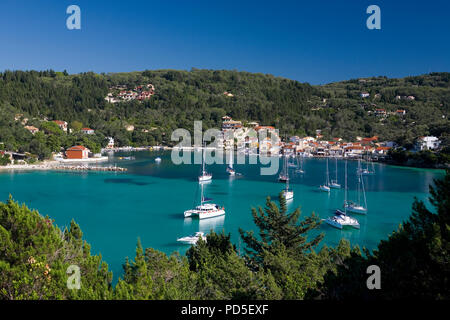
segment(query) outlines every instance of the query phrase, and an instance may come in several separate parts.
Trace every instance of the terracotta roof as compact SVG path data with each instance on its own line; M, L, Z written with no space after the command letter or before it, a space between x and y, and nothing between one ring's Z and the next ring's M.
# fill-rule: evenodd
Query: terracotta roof
M85 147L80 145L78 146L74 146L66 150L69 151L73 151L84 150L88 149Z

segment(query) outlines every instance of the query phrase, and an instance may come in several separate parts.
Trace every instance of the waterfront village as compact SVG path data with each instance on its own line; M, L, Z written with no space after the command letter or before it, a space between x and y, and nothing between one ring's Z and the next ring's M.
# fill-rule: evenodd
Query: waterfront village
M257 122L246 122L235 120L225 115L222 119L221 137L215 141L215 148L224 149L235 149L239 152L267 154L272 156L283 155L300 155L306 157L325 157L370 158L375 161L384 159L390 149L398 146L392 141L380 141L377 136L369 137L357 137L355 141L345 141L338 136L329 140L323 139L321 130L317 130L315 136L298 137L300 136L280 137L275 127L262 125ZM116 147L114 137L107 137L107 145L97 154L92 153L86 146L76 145L57 153L53 153L53 163L76 163L99 162L108 160L107 153L113 151L161 150L169 150L173 148L166 146ZM440 145L439 139L433 136L418 137L415 148L417 151L424 150L437 150ZM9 156L12 162L17 165L27 166L25 159L27 155L9 151L0 151L2 156ZM53 120L63 132L70 132L67 122L62 120ZM86 127L81 128L80 132L87 135L91 135L95 133L94 129ZM40 130L35 127L26 125L24 120L23 126L33 134ZM266 130L265 138L259 141L260 130ZM186 150L195 148L193 147L182 148ZM123 88L114 88L118 90Z

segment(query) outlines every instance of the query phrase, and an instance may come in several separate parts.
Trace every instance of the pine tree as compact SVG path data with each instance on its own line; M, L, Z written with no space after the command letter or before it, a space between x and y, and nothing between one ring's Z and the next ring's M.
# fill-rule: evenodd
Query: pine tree
M288 251L295 256L300 256L308 252L319 244L323 237L323 234L319 234L309 242L306 235L312 230L318 228L320 221L318 217L314 213L299 222L301 212L299 207L291 213L287 213L286 201L282 193L279 194L279 207L268 197L266 201L266 206L264 210L260 207L258 209L252 208L252 215L255 223L259 230L259 240L255 235L253 231L247 231L239 230L242 238L246 245L245 251L250 265L256 269L263 264L264 251L270 251L281 244Z

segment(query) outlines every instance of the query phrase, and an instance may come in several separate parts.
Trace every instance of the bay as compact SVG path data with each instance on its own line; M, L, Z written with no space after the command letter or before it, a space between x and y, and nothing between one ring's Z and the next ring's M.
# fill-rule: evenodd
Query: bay
M169 254L177 250L182 255L190 247L179 243L175 239L199 231L208 232L212 229L219 232L231 233L232 242L243 252L243 245L239 239L239 228L246 230L255 230L251 214L251 207L264 206L267 195L276 200L284 185L277 181L278 175L261 175L259 165L243 164L234 164L235 170L243 176L229 177L225 170L226 164L214 164L207 167L213 175L213 181L205 186L205 196L213 198L215 203L225 207L226 216L202 220L183 217L183 211L189 209L198 204L200 193L197 178L201 165L184 164L176 165L171 161L171 153L167 151L142 151L138 152L114 154L106 165L117 165L128 169L126 173L103 172L68 172L48 171L0 172L0 200L6 201L11 193L15 200L52 218L60 228L68 227L72 218L79 224L87 241L91 244L93 253L100 253L114 273L115 279L122 273L122 265L127 257L134 258L136 244L139 237L144 247L151 247ZM360 221L361 228L338 230L323 223L318 231L326 234L322 244L335 246L341 238L348 239L354 245L374 249L380 240L388 237L411 213L411 207L414 197L427 202L428 187L435 178L443 178L445 171L390 166L375 163L375 175L364 176L368 208L368 215L352 215ZM328 194L318 190L318 186L325 181L326 159L304 159L305 174L301 175L291 171L291 187L294 191L294 200L287 203L290 212L300 205L303 215L309 215L314 212L324 219L331 215L338 208L342 208L344 197L344 189L333 190ZM348 160L349 199L355 198L357 185L356 174L357 162ZM338 177L340 184L344 183L344 161L338 160ZM330 160L330 176L334 179L334 160ZM134 156L133 160L119 159L124 156ZM157 157L163 158L159 164L153 160Z

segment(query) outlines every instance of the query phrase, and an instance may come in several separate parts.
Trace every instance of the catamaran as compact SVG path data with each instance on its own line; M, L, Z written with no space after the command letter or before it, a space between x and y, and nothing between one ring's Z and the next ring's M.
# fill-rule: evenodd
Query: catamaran
M360 228L359 222L356 219L349 216L344 212L340 210L336 210L335 215L327 218L326 220L325 218L325 222L334 227L339 229L343 229L343 227L348 226L358 229Z
M202 172L200 176L198 177L199 183L206 182L208 182L212 180L212 174L211 174L206 171L206 161L205 157L206 151L206 146L205 144L203 148L202 161Z
M345 206L344 207L344 211L338 209L335 211L335 215L326 219L325 222L332 226L336 228L341 229L345 226L348 226L353 227L359 229L360 227L359 223L356 219L349 216L347 214L346 210L347 210ZM344 203L346 203L347 195L347 161L345 164L345 172L346 176L345 181L345 198Z
M195 234L184 237L178 238L177 241L180 242L187 244L196 244L199 240L200 238L204 241L206 242L206 237L203 232L196 232Z
M331 180L331 182L329 186L330 188L339 189L341 188L341 186L338 182L338 171L337 158L335 158L336 167L335 168L335 179L333 180Z
M348 201L345 198L344 206L349 212L361 214L367 214L367 202L365 193L363 177L362 176L362 172L359 170L358 177L358 183L357 194L358 202ZM360 168L360 160L358 160L358 168ZM361 198L362 195L362 200Z
M328 159L327 157L326 164L326 179L325 184L321 185L320 185L319 189L322 191L326 192L330 192L330 188L329 171L328 163Z
M211 203L207 203L213 199L203 197L205 196L204 195L204 186L205 185L201 184L201 194L200 205L195 207L196 208L184 211L184 217L186 218L187 217L198 216L199 220L200 219L210 218L226 214L225 213L225 209L222 205L222 207L216 204Z

